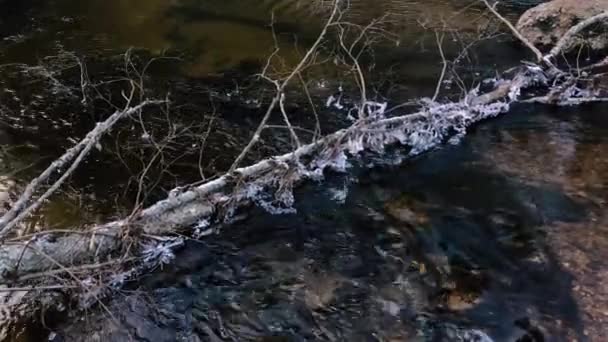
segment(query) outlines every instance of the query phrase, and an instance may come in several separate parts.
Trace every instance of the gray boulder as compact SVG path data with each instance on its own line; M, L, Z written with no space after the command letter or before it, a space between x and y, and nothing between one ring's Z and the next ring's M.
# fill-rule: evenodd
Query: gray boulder
M549 49L562 37L567 30L583 20L606 11L608 11L608 0L553 0L531 8L522 15L517 24L517 29L532 43L541 49ZM570 46L576 46L576 43L584 43L593 50L600 50L608 47L608 24L602 24L601 27L591 27L580 40Z

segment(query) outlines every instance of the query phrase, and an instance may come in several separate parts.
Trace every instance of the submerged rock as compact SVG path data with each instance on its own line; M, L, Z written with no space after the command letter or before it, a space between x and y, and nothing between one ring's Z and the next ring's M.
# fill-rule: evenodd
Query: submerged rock
M564 34L570 28L583 20L599 14L608 10L608 0L554 0L539 5L528 10L522 15L517 24L517 29L532 43L540 48L548 48L555 44ZM598 50L608 47L608 30L602 29L588 32L588 36L584 37L584 42L593 49Z

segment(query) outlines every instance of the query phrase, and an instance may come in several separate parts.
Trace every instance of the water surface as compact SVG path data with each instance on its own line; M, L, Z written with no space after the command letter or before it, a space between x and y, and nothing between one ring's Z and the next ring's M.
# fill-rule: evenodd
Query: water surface
M603 105L565 109L519 106L503 117L477 126L459 146L450 146L390 167L391 157L381 158L382 165L368 168L356 163L348 175L330 175L324 184L308 184L298 190L297 215L273 216L251 207L244 219L200 241L189 241L172 264L130 284L107 303L113 317L100 310L87 313L82 319L50 320L46 328L26 328L21 339L36 341L54 331L57 340L242 341L452 341L456 340L535 341L599 340L605 327L605 292L599 284L608 279L603 254L608 241L605 229L607 122ZM121 102L122 77L135 77L153 59L143 78L148 96L171 96L172 108L150 109L144 127L135 119L117 128L54 199L23 228L25 232L53 228L72 228L129 214L135 201L153 202L173 187L222 172L247 140L271 95L253 76L277 45L287 66L294 63L315 38L322 24L323 3L315 1L89 0L0 1L0 107L3 183L23 184L114 109L112 101ZM346 18L361 24L390 12L386 27L396 34L378 45L376 54L365 58L376 67L368 73L378 98L393 103L432 94L441 68L433 29L472 34L487 21L478 2L454 0L413 1L387 0L379 1L353 0ZM525 58L521 49L502 35L480 44L468 58L466 72L473 81ZM349 91L352 81L336 78L338 71L328 68L308 79L311 96L321 113L325 133L347 124L344 113L322 108L326 98L343 86ZM167 143L167 162L154 164L146 180L157 185L138 194L139 171L157 150L145 133L162 142L169 132L180 132L180 138ZM248 161L285 150L290 144L285 132L274 131ZM304 124L312 120L310 106L301 90L290 93L289 113ZM506 1L501 10L511 19L539 1ZM459 52L464 37L447 35L446 50L452 57ZM91 87L82 92L82 70L77 61L85 62ZM201 135L211 132L201 154ZM127 49L133 66L124 63Z
M589 281L589 277L604 277L606 266L601 250L590 247L591 239L598 249L606 246L607 236L601 222L605 222L606 181L597 179L608 163L596 154L606 146L607 121L596 116L607 108L598 106L556 113L544 108L519 108L499 119L479 125L461 145L445 147L399 166L362 169L348 176L337 174L321 185L310 185L298 190L298 215L273 216L255 209L244 220L223 229L219 235L188 243L171 267L143 278L139 283L119 294L123 299L111 302L123 326L110 332L101 332L114 325L102 314L89 316L85 322L63 328L68 339L91 335L100 340L123 340L130 334L140 340L168 341L198 337L202 340L299 341L474 341L489 337L496 341L541 341L599 340L606 323L589 314L606 302L600 285ZM343 205L333 199L335 193L344 189L344 184L351 184ZM588 292L597 294L592 303L585 299Z

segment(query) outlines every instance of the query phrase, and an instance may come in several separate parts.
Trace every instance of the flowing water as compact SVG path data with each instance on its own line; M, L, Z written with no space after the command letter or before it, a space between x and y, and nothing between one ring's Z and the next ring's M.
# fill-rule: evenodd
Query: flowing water
M26 327L19 340L85 341L603 341L608 327L607 252L608 119L604 105L560 109L527 105L514 107L509 114L474 127L463 141L392 166L388 156L371 168L355 164L348 174L329 175L326 183L306 184L297 190L297 214L274 216L252 207L240 220L199 241L189 241L172 263L126 286L106 304L109 311L97 309L69 320L49 316L38 328ZM103 143L65 188L31 222L31 229L72 227L128 214L137 193L137 169L150 154L145 134L166 134L169 125L186 137L167 145L175 159L168 170L159 165L154 174L165 176L146 201L164 196L163 190L224 169L250 135L268 97L248 76L259 71L277 43L286 63L293 62L315 38L321 23L314 0L226 0L222 2L199 0L76 0L28 1L0 0L0 106L3 183L22 184L114 108L99 99L82 104L81 69L74 56L86 62L88 78L109 99L121 99L121 93L109 85L121 76L137 77L121 55L133 46L133 63L139 67L156 58L144 77L151 96L170 92L174 107L152 117L143 133L137 121L127 123ZM468 33L483 22L482 5L465 0L353 0L348 19L362 23L391 11L391 26L398 38L380 46L373 60L379 91L394 102L432 94L441 68L433 33L420 27L449 26ZM516 64L524 56L517 45L497 39L480 45L467 70L479 78L499 67ZM342 81L328 77L315 79L310 93L321 109L326 97L334 93ZM540 1L505 1L502 10L511 19ZM344 124L341 113L323 112L323 128L330 131ZM296 94L290 112L305 122L311 112ZM263 146L250 160L282 150L282 145ZM211 133L202 156L200 137L213 122ZM272 11L277 42L269 25Z

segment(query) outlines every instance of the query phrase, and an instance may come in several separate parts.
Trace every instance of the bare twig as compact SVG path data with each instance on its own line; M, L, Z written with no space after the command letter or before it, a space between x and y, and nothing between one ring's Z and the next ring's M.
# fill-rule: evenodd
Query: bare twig
M11 292L28 291L26 292L33 291L44 291L53 290L72 289L79 288L80 286L64 284L59 284L57 285L34 286L20 287L0 287L0 292Z
M436 101L439 95L443 81L444 81L445 75L448 67L448 63L445 56L443 48L443 43L444 35L439 35L439 33L435 31L435 35L438 48L440 55L442 59L442 70L439 79L438 79L435 92L432 98L432 101Z
M291 73L273 79L268 72L272 58L278 53L278 46L268 60L261 77L271 82L275 87L276 92L252 138L234 162L227 173L212 179L207 179L201 170L201 177L204 182L170 194L167 198L141 211L134 211L130 217L93 228L96 232L86 241L75 239L76 234L61 235L51 242L40 238L35 246L30 246L37 235L32 235L30 242L0 243L0 255L13 264L27 265L27 269L14 270L1 263L0 282L20 281L68 275L77 283L83 272L105 266L140 260L130 248L147 238L161 243L164 236L175 234L175 230L203 220L211 221L226 202L236 209L253 199L247 190L256 187L267 187L276 194L292 191L295 182L313 178L332 166L334 162L355 155L364 150L381 151L386 145L399 143L416 149L413 153L419 153L440 144L455 131L463 134L469 124L506 112L512 103L531 101L553 101L553 95L560 96L558 103L572 104L595 100L607 101L603 98L575 97L557 89L575 84L576 78L571 75L545 75L546 68L527 64L513 69L510 77L496 81L493 89L478 94L479 89L470 90L460 101L443 103L427 102L415 112L389 117L386 111L367 116L360 115L357 121L349 127L318 139L320 128L318 117L316 130L311 132L291 124L285 108L285 88L296 75L307 89L301 72L315 62L318 50L325 38L328 28L335 24L338 28L353 27L338 21L341 13L338 9L339 0L334 2L333 12L318 38ZM47 174L34 180L33 187L13 217L7 218L0 237L10 233L10 224L37 207L36 203L25 209L39 185L64 166L71 165L59 180L59 184L72 172L101 134L112 127L99 128L100 124L79 144L77 149L66 157ZM243 159L259 139L262 131L267 128L288 129L295 144L293 152L265 159L247 167L238 167ZM358 60L365 47L355 52L354 45L346 44L345 30L341 30L339 42L356 74L356 80L361 89L362 100L366 98L364 74ZM436 100L448 65L442 47L443 35L435 34L443 64L443 68L432 100ZM122 117L141 112L141 107L152 102L143 101L139 106L118 111L112 116ZM57 285L53 282L39 287L15 287L6 291L54 290ZM269 117L279 107L286 125L268 125ZM168 148L164 141L151 141L156 149L153 160L162 158L162 151ZM303 146L296 133L301 131L313 134L313 142ZM528 99L525 90L533 86L549 94ZM123 256L112 260L110 256L122 247ZM367 29L359 27L357 41L362 40ZM132 228L138 228L139 235L125 235ZM129 60L124 67L131 72L135 69ZM179 132L171 130L166 139L170 139ZM368 106L366 99L358 109L362 111ZM75 251L64 252L65 245L72 247ZM143 92L143 83L134 85ZM140 183L148 172L145 168ZM53 185L48 189L54 191L58 186ZM99 283L103 284L103 276L99 276ZM484 0L491 10L496 10ZM47 199L44 194L39 201ZM111 259L106 263L97 261ZM143 131L147 132L141 121Z
M289 120L285 107L285 100L286 98L285 93L281 93L279 103L279 107L283 117L285 123L287 127L288 128L296 147L297 148L301 147L301 144L299 138Z
M150 100L140 103L139 105L116 112L103 122L97 124L95 128L87 134L87 136L76 145L65 152L60 158L56 160L43 172L36 178L30 182L20 197L13 205L11 209L0 218L0 239L4 239L10 232L14 226L31 212L39 207L69 176L92 148L99 141L100 137L112 128L116 122L137 112L147 105L162 103L162 101L155 101ZM70 162L72 163L64 174L37 200L32 204L28 206L28 203L42 184Z
M233 173L245 157L259 140L260 136L277 105L280 101L283 92L293 77L297 76L309 61L310 59L324 40L329 28L338 16L341 0L335 0L331 14L328 19L326 24L318 36L316 40L303 57L298 64L286 78L281 81L273 80L270 81L276 85L276 94L268 107L264 116L263 117L249 142L237 157L230 168L229 173ZM267 63L266 69L270 63L270 58ZM276 54L277 50L272 54Z
M482 1L490 11L495 16L501 21L510 29L514 36L518 39L533 52L536 57L538 63L544 61L543 55L538 48L537 48L517 30L513 24L496 10L495 7L499 2L494 3L494 5L491 5L488 0L482 0Z

